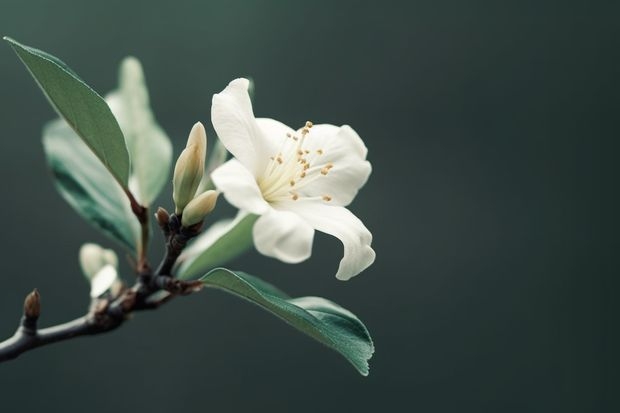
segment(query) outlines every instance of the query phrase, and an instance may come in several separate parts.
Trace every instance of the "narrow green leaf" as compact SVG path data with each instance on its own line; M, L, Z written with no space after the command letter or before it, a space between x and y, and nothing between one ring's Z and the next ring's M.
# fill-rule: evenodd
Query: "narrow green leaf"
M224 264L247 250L253 246L252 233L253 225L259 216L240 213L235 220L228 220L215 223L206 231L194 240L178 259L177 266L174 271L178 278L183 279L195 278L216 267Z
M168 181L172 159L172 145L167 135L156 121L150 105L148 90L140 62L135 57L126 57L121 64L119 74L119 89L106 96L106 100L117 120L125 137L131 161L130 187L141 205L150 206Z
M85 219L98 229L123 245L131 251L135 251L136 243L140 235L140 229L137 221L131 210L126 196L122 188L84 143L67 124L61 119L46 124L43 133L43 144L48 163L54 175L54 184L64 199Z
M219 267L205 275L201 280L205 286L218 288L241 297L271 312L299 330L340 353L364 376L368 375L369 371L368 361L374 352L374 346L369 333L364 325L354 314L332 302L320 297L309 297L291 298L273 286L258 278L241 272L233 272Z
M126 189L128 185L129 169L129 158L123 135L117 122L105 101L64 63L55 57L43 51L23 45L8 37L3 37L9 43L30 72L54 108L68 123L71 127L83 140L116 179Z

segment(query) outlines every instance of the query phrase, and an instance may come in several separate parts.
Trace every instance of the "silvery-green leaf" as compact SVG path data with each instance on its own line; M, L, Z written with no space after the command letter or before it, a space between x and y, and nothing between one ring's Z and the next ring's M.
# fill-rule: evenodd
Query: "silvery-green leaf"
M125 137L131 160L130 188L142 205L147 206L153 202L168 181L172 159L172 146L168 137L156 121L150 105L148 90L140 61L133 57L126 57L121 64L119 74L119 88L115 91L106 96L106 100L117 120Z
M123 245L131 251L135 251L135 247L140 235L140 230L138 222L131 211L129 202L122 188L84 143L67 124L61 119L46 124L43 133L43 144L48 163L54 175L54 184L62 196L81 216L98 229Z
M318 297L309 297L291 298L275 287L256 277L240 272L233 272L219 267L205 275L201 280L205 286L217 288L232 293L269 311L297 329L340 353L364 376L368 375L369 371L368 361L374 352L374 346L368 331L362 322L351 312L328 300Z
M222 265L249 249L253 245L252 228L258 216L240 213L235 219L217 222L194 240L178 259L175 271L176 276L181 279L188 279L197 277L214 268Z
M64 63L57 58L43 51L23 45L12 39L5 37L19 57L28 69L53 107L65 120L115 178L122 187L127 188L130 168L129 158L123 135L117 122L105 101Z

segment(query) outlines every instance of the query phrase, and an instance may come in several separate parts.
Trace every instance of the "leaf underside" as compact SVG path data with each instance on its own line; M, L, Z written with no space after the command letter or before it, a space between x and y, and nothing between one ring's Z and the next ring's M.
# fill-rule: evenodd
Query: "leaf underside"
M368 361L374 352L374 346L368 331L364 325L354 314L332 302L319 297L308 297L292 298L272 285L256 277L240 272L234 272L221 268L216 268L201 278L205 286L217 288L236 295L269 311L297 329L340 353L364 376L368 375L369 371Z
M43 135L43 142L44 150L49 166L53 172L55 185L62 196L73 208L80 215L98 229L131 251L135 251L140 232L139 225L132 212L128 201L121 187L83 142L67 124L64 120L60 119L48 123L44 128Z

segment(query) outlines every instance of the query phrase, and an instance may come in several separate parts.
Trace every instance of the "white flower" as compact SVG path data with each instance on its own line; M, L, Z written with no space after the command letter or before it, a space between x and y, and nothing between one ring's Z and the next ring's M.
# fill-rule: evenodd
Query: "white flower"
M302 262L311 255L314 229L340 238L344 246L344 253L336 277L345 281L356 275L373 263L376 254L371 247L372 235L359 219L345 208L354 198L360 187L365 184L371 171L371 165L366 159L367 149L357 133L350 127L325 124L314 125L310 122L297 131L273 119L255 118L248 93L248 79L235 79L221 93L214 95L212 106L212 122L220 139L234 157L212 173L213 182L231 204L245 212L260 215L253 228L254 244L259 252L288 263Z

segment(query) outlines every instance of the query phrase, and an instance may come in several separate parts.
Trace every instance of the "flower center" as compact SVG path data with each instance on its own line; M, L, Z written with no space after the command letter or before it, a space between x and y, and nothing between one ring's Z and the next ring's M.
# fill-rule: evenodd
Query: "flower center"
M303 191L304 187L318 179L324 178L334 166L332 163L325 162L325 151L321 148L309 149L315 145L310 145L312 122L308 121L301 130L300 135L293 133L287 133L279 152L271 157L264 173L257 181L265 200L270 203L275 203L279 201L290 200L296 201L300 199L319 199L326 202L331 201L332 197L326 194L319 196L309 196Z

